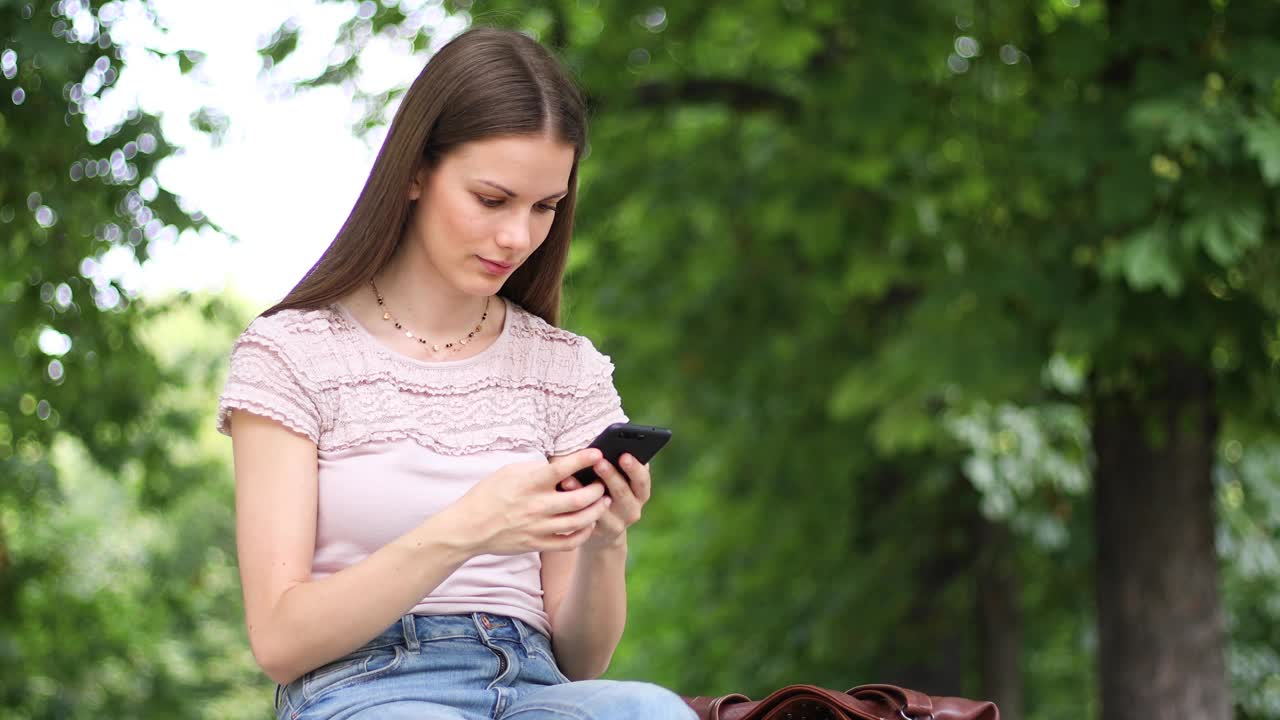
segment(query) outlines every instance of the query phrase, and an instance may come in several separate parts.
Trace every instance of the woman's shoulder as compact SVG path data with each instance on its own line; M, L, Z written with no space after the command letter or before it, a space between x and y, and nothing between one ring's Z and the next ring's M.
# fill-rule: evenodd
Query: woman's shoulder
M323 351L321 346L331 344L326 339L334 330L328 310L290 309L255 317L234 341L230 354L228 375L219 399L217 431L230 435L232 409L241 409L274 419L318 443L325 425L323 405L320 401L330 353Z
M236 340L237 345L248 342L267 344L285 351L304 350L318 342L325 342L340 330L340 320L332 307L312 309L290 308L255 317Z
M551 324L513 302L509 331L512 337L513 355L526 364L536 366L544 377L554 382L569 384L594 384L603 376L611 375L614 368L611 358L597 348L590 337Z
M337 357L341 352L342 336L345 331L341 318L332 306L313 309L286 309L255 317L236 339L231 349L233 363L238 356L262 357L276 367L318 379L344 371Z
M269 315L260 315L253 318L240 337L259 337L278 342L305 342L311 338L331 336L338 327L337 317L331 305L324 307L290 307L284 310L277 310Z

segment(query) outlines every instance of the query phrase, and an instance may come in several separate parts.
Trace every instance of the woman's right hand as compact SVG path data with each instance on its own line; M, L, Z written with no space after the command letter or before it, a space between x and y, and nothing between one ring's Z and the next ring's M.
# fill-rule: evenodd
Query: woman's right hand
M577 548L590 537L597 519L607 511L611 500L605 493L604 483L596 482L575 490L563 491L556 489L559 484L579 470L591 466L603 456L598 449L586 448L575 453L545 461L532 461L507 465L480 481L445 511L451 514L467 545L474 554L514 555L534 551L565 551Z

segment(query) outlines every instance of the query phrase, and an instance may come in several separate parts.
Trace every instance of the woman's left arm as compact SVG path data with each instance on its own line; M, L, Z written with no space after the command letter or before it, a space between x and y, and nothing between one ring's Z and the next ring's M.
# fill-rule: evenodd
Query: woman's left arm
M598 521L592 534L580 548L567 552L545 552L541 554L544 606L551 622L553 647L560 669L572 680L597 678L604 673L623 634L627 613L625 573L627 553L627 528L640 519L642 509L652 493L649 467L638 462L628 453L620 459L622 473L603 459L594 468L609 490L609 509ZM571 476L561 484L566 489L576 489L582 485Z

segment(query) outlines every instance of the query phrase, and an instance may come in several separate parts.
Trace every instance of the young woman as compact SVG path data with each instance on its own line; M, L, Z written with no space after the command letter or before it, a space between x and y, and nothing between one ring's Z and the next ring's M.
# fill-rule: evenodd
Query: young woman
M233 437L238 551L249 639L256 660L277 685L276 710L279 718L578 718L692 718L680 696L653 684L599 680L624 630L627 528L638 520L651 491L650 469L625 455L616 469L586 445L606 425L626 418L612 380L613 365L587 339L556 327L561 285L573 224L579 161L586 143L584 100L561 64L539 44L520 33L480 27L463 33L435 54L405 95L361 195L330 248L285 299L254 320L232 347L228 380L219 402L218 428ZM582 485L569 476L593 464L605 482Z

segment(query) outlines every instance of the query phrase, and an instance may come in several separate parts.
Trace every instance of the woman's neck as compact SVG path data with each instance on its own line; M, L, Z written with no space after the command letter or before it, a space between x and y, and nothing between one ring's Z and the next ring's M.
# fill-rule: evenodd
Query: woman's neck
M445 341L464 336L474 328L483 314L486 298L464 293L451 286L423 256L409 250L397 254L373 279L384 302L384 308L417 336L430 340ZM497 313L491 300L489 307L489 318L493 319Z

